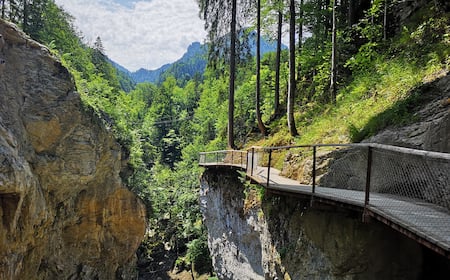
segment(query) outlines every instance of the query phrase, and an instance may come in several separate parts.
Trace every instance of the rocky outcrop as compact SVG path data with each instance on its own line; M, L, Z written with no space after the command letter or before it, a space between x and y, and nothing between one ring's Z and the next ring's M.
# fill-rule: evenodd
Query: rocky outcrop
M414 108L414 122L410 124L403 126L390 127L382 131L376 135L363 142L379 143L399 146L426 150L440 152L450 153L450 73L443 72L441 77L431 82L426 83L416 90L418 94L422 95L420 99L423 101Z
M215 271L220 279L343 279L444 279L449 272L450 262L431 253L412 240L378 222L362 223L360 214L337 207L316 203L310 208L310 201L297 197L289 197L267 194L262 198L257 196L258 188L245 186L237 173L224 168L206 170L202 176L200 201L205 224L208 230L208 241Z
M124 187L119 176L121 165L121 149L112 136L90 110L83 106L70 74L50 53L47 48L31 40L11 24L0 21L0 215L0 279L132 279L136 276L133 268L136 251L143 237L145 229L145 208L138 198Z

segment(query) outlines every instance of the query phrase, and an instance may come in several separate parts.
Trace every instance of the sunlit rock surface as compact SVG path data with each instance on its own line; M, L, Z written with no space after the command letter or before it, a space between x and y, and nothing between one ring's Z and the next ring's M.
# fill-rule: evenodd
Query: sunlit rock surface
M380 143L413 148L439 152L450 153L450 73L443 71L435 80L425 83L420 87L415 90L422 95L425 102L421 104L416 104L416 107L412 108L414 122L403 126L388 127L376 135L366 140L368 142Z
M136 275L134 270L135 252L143 237L145 229L145 208L139 199L124 187L119 176L121 165L121 148L93 113L83 107L70 74L49 52L45 47L29 39L14 26L0 21L0 103L0 279L133 279Z
M398 232L376 221L363 223L360 214L339 207L316 203L311 208L309 199L304 199L290 195L284 196L267 193L262 201L258 198L258 192L247 187L242 182L238 173L227 168L207 169L202 176L200 201L205 223L208 230L208 241L215 271L220 279L237 279L241 280L252 279L322 279L337 280L366 279L444 279L450 272L450 262L444 257L439 256Z

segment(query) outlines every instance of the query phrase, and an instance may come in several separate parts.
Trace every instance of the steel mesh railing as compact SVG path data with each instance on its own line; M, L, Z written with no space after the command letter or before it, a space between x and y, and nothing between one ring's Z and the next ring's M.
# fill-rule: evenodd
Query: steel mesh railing
M226 165L237 166L243 168L247 168L247 164L248 158L247 151L233 150L220 150L222 151L202 152L199 155L199 164L207 166L208 165Z
M347 145L317 145L274 147L254 147L247 152L237 151L219 151L200 154L200 165L231 165L245 168L247 175L258 183L279 192L293 192L310 196L312 205L316 198L341 205L360 208L363 212L363 221L370 217L375 217L380 220L437 252L446 256L450 255L450 242L448 235L450 224L450 154L423 151L377 144L351 144Z
M367 164L368 160L367 155L367 147L363 146L350 146L335 150L323 156L328 159L328 162L317 181L319 186L324 187L345 189L363 191L365 191L367 171Z
M302 184L312 186L311 192L314 193L316 187L334 188L366 192L365 204L370 206L370 194L379 194L395 196L434 204L450 210L450 154L430 152L377 144L328 144L326 145L314 145L275 147L254 147L246 151L236 151L230 150L200 153L200 164L215 164L236 165L246 169L248 176L254 176L258 170L266 167L264 177L267 181L266 185L269 186L271 169L277 167L281 169L280 175L290 177ZM280 153L284 154L285 162L280 163ZM287 166L294 166L295 171L289 170ZM391 200L386 200L385 205ZM378 200L378 204L384 204ZM352 192L348 192L349 197Z
M428 152L402 148L391 148L384 146L374 146L372 149L372 168L370 192L399 196L410 199L434 204L450 210L450 154Z

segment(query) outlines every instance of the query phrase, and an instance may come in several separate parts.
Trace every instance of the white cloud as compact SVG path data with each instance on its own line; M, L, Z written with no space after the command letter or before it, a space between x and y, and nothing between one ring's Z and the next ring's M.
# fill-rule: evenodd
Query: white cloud
M57 4L61 6L68 12L75 17L75 25L83 34L87 42L94 42L96 37L100 36L107 55L112 59L132 71L142 68L155 69L164 64L172 62L181 57L191 43L195 41L204 42L205 32L203 28L203 23L198 16L199 10L195 0L141 0L137 1L117 0L56 0Z

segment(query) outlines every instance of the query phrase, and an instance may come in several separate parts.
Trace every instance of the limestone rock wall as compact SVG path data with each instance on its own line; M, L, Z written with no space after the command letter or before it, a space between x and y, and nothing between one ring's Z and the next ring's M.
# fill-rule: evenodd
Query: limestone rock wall
M444 260L443 267L447 269L439 270L431 264L438 262L426 254L420 245L378 222L361 223L361 214L325 205L316 204L311 208L309 202L298 197L289 197L266 194L262 202L254 195L252 190L244 185L238 174L228 169L209 169L202 174L200 202L205 224L208 230L208 240L214 267L220 279L331 279L347 280L356 279L441 279L447 273L450 262ZM427 273L430 266L432 271L438 271L439 278Z
M387 128L376 135L366 140L368 142L386 144L406 147L433 151L450 153L450 73L442 73L442 76L434 81L425 84L421 87L417 89L422 95L427 96L428 100L418 108L414 108L414 117L416 120L414 123L399 127L391 127Z
M45 47L31 40L12 25L0 20L0 262L0 279L132 279L136 276L133 270L135 253L145 232L145 208L139 199L124 187L119 176L121 165L121 148L93 113L83 107L70 73L49 52Z

